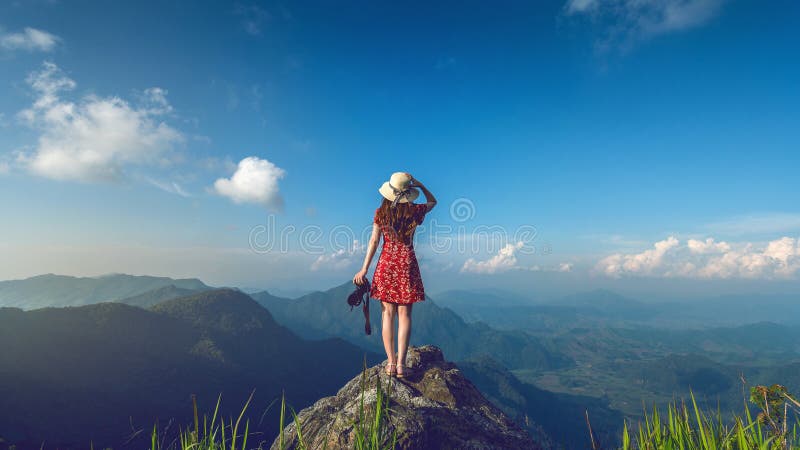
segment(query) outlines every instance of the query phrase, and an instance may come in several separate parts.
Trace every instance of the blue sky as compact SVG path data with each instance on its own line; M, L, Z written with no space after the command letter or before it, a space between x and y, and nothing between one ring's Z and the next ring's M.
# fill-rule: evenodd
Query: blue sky
M351 278L362 257L361 235L379 201L376 188L394 171L408 171L428 185L441 201L417 237L424 278L431 289L510 286L521 291L549 294L600 286L639 292L673 290L677 293L795 289L800 272L800 212L797 208L800 72L797 55L800 5L792 1L697 0L566 0L549 2L114 2L19 1L0 5L0 200L6 212L0 222L0 280L49 272L84 275L120 272L199 277L211 283L284 288L324 288ZM286 250L253 251L251 241L264 227L288 234ZM428 244L435 227L437 239L455 244L442 252ZM301 243L308 226L319 227L320 241ZM487 225L503 231L487 241L478 236ZM514 232L536 228L535 237L521 240ZM456 201L468 213L464 221L450 208ZM458 252L457 242L483 243Z

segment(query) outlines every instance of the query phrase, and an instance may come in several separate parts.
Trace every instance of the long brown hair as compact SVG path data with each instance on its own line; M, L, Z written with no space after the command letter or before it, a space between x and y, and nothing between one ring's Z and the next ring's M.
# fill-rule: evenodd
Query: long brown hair
M416 205L412 203L398 203L392 208L392 202L384 198L377 212L377 222L381 229L388 232L388 234L405 243L410 244L413 233L418 224L414 209Z

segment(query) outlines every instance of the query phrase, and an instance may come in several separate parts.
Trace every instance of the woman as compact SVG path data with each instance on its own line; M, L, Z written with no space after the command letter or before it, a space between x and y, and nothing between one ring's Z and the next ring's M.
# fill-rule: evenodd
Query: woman
M383 198L382 203L375 213L372 233L362 268L352 279L355 284L362 285L381 238L384 237L382 251L375 270L370 291L370 296L381 301L382 309L382 336L387 358L386 373L391 376L404 377L405 360L411 329L411 315L413 303L424 300L424 289L413 245L413 237L416 226L422 223L426 214L437 204L436 199L424 185L405 172L397 172L378 189ZM398 350L396 356L394 349L394 317L398 316ZM419 195L418 187L425 195L426 203L422 204L412 203Z

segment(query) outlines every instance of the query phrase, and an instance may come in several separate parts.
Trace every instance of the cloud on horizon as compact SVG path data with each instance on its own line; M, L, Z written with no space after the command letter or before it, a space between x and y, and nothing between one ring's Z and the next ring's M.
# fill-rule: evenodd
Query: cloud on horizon
M574 264L564 262L553 267L536 265L530 266L524 266L519 264L516 254L519 250L525 247L525 241L519 241L515 243L508 243L498 251L498 253L485 260L477 260L474 258L469 258L465 261L460 270L461 273L490 274L502 273L514 270L532 271L537 272L541 271L556 272L571 272L573 268Z
M636 253L618 253L605 257L596 264L594 271L613 278L632 277L686 278L705 279L793 279L800 271L800 247L796 238L784 237L759 245L749 242L739 242L731 243L710 238L703 240L690 239L685 242L671 236L666 239L653 244L652 248Z
M310 265L310 270L315 272L321 270L339 271L349 268L353 268L360 257L362 257L366 247L357 240L354 240L350 249L341 248L331 253L318 256L316 260Z

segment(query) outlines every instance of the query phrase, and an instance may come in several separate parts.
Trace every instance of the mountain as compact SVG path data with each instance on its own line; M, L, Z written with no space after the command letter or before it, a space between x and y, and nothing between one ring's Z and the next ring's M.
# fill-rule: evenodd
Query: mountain
M134 296L116 300L117 302L139 307L146 308L165 301L190 295L207 289L191 289L178 287L173 284L150 290Z
M589 413L595 439L601 444L601 448L615 448L619 445L618 438L623 421L622 414L608 407L606 402L600 399L590 397L550 392L521 381L498 362L488 357L484 357L457 363L465 376L480 390L483 395L534 436L542 431L559 444L559 448L578 449L587 448L589 437L584 414Z
M643 403L650 406L655 403L663 406L677 396L688 396L690 387L698 396L698 401L707 400L710 406L715 406L718 399L725 406L735 407L743 402L741 374L749 384L778 383L787 386L793 393L800 389L799 377L786 376L790 371L781 369L800 360L800 327L768 323L757 323L732 327L697 329L661 329L643 325L632 325L628 328L574 328L548 337L548 346L557 349L576 363L573 367L541 373L518 370L512 371L521 381L533 384L547 391L595 397L629 417L641 416Z
M287 450L299 448L298 435L302 435L304 443L310 448L326 448L332 450L354 449L355 434L352 423L359 420L361 408L374 411L378 397L377 392L379 382L388 398L389 417L385 419L386 431L379 438L381 448L391 443L395 435L398 449L477 449L510 450L549 448L552 444L545 435L533 439L481 394L454 364L444 360L441 350L434 346L410 347L407 362L412 370L403 380L388 377L381 365L373 366L351 380L334 396L324 398L297 414L297 422L293 422L283 430ZM280 442L277 438L270 449L278 450Z
M591 291L574 294L562 297L549 303L562 306L579 307L587 307L602 310L616 309L623 310L635 310L640 309L644 304L638 301L623 296L611 291L603 289L597 289Z
M751 365L762 364L771 365L775 363L797 359L800 355L800 327L766 322L759 322L750 324L728 327L718 327L692 330L672 329L657 329L642 327L615 330L618 336L634 341L651 352L664 354L673 352L702 354L719 362Z
M94 277L77 277L49 274L18 280L0 281L0 306L14 307L28 310L47 307L79 306L103 302L118 301L171 285L178 289L184 289L194 291L207 290L211 288L197 279L173 279L164 277L140 276L117 274Z
M492 305L501 307L512 306L529 306L535 303L531 300L514 293L500 290L489 290L485 289L469 290L455 289L457 290L449 290L437 293L434 297L439 305L453 309L459 305L480 306Z
M606 290L599 290L567 296L554 301L543 303L535 303L512 293L455 290L441 293L435 299L438 304L448 307L461 316L468 322L482 321L495 328L506 330L520 329L535 333L550 333L563 331L575 327L585 327L620 326L633 321L646 321L656 316L657 311L653 306L635 301Z
M453 310L467 322L474 322L483 321L494 326L504 327L508 310L527 310L535 305L532 301L510 292L479 290L449 290L437 293L434 297L437 304Z
M189 424L191 409L190 395L196 394L202 410L212 407L220 392L223 397L221 415L237 415L247 396L255 389L253 414L262 415L270 402L285 392L293 407L303 407L322 396L329 395L367 364L381 359L338 338L309 343L275 322L270 313L242 292L222 288L170 300L147 310L120 303L102 303L80 307L46 308L29 311L13 308L0 308L0 402L1 437L21 448L38 448L44 440L49 448L88 448L91 441L96 448L142 448L156 420L164 426L173 417L179 425ZM277 433L278 419L274 408L252 426L271 437ZM138 432L133 441L125 445L127 439Z
M455 361L481 355L491 355L509 368L523 368L541 370L566 366L570 364L569 360L546 346L538 339L524 332L497 330L483 323L467 323L450 309L440 307L427 296L425 301L413 305L411 345L436 344ZM380 353L383 349L380 332L380 302L372 298L370 311L373 333L367 337L364 332L364 320L361 311L356 309L351 311L345 300L355 287L349 282L323 292L318 291L296 299L288 299L277 297L265 292L251 295L254 299L266 307L279 322L305 338L317 338L339 336L364 348Z
M751 294L729 295L707 298L679 301L659 304L663 320L668 320L677 326L681 327L733 326L758 322L773 322L790 325L800 325L800 294L779 295L753 293Z

